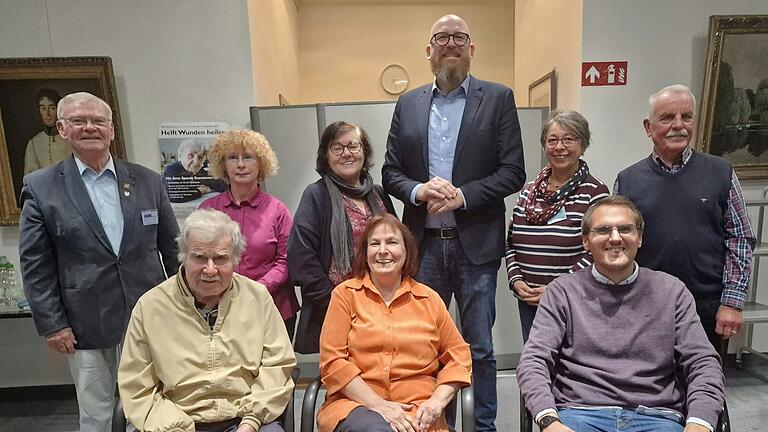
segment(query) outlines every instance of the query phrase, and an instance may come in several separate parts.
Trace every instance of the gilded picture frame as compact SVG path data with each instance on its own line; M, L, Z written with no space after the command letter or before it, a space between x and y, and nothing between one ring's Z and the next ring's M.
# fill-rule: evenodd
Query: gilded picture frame
M47 58L0 58L0 225L18 225L20 210L18 200L24 174L40 167L56 163L64 154L53 150L50 142L62 141L55 131L55 106L59 98L73 92L86 91L104 99L113 110L113 123L115 130L115 138L110 150L116 158L125 159L126 153L112 62L110 57L51 57ZM46 162L38 164L32 149L48 148ZM30 163L30 158L36 160L34 164Z
M768 15L731 15L727 16L711 16L709 22L709 35L703 88L696 146L701 151L723 157L731 162L740 179L768 179Z

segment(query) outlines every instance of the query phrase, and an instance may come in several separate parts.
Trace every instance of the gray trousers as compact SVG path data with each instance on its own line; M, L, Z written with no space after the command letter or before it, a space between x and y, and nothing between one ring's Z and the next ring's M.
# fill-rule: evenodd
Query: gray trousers
M80 432L110 432L113 408L115 401L115 391L119 356L117 347L105 349L85 350L76 350L75 354L67 355L70 372L75 384L79 415Z

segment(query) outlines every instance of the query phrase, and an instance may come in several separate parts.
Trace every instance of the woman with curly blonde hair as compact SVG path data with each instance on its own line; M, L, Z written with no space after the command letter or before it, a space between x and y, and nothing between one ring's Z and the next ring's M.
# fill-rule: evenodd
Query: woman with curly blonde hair
M296 316L299 306L295 291L289 279L287 265L287 243L292 224L292 218L286 206L276 198L262 191L261 184L266 178L276 174L278 167L277 157L263 134L248 130L234 129L218 135L212 143L208 151L211 176L225 180L228 185L227 191L202 203L199 208L211 208L222 211L239 224L247 243L246 249L235 271L265 285L281 314L290 338L293 338Z

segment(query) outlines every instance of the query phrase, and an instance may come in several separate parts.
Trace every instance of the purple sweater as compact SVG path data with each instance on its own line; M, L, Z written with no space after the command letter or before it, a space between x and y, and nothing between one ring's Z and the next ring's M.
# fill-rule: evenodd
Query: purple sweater
M636 281L626 285L607 285L595 281L590 268L559 277L550 284L545 292L518 367L518 382L528 408L535 415L544 409L583 406L661 407L674 409L689 417L697 417L715 425L723 405L724 380L718 355L708 341L695 310L693 298L682 282L668 274L640 267Z

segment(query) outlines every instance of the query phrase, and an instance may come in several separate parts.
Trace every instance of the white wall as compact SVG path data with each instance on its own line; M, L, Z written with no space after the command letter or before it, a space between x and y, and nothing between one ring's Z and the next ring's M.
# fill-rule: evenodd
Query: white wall
M592 173L611 186L619 171L651 153L652 143L643 131L642 122L648 111L647 100L650 94L669 84L680 83L690 86L699 100L702 91L708 36L709 15L748 14L768 14L768 3L764 0L731 0L727 2L715 0L647 0L642 2L607 0L583 0L582 61L628 60L627 87L581 87L581 111L590 122L596 145L590 148L587 157ZM746 198L759 197L768 181L742 182ZM756 325L759 350L768 351L768 334L766 324ZM768 271L762 271L760 277L763 286L758 292L758 301L768 304ZM750 211L751 220L756 221L756 211Z
M159 166L156 132L157 123L171 121L225 121L234 126L247 127L249 119L249 107L254 101L248 15L246 2L235 0L207 1L203 0L133 1L107 0L0 0L0 57L99 56L112 56L121 115L129 160L157 170ZM1 227L0 232L0 255L7 255L13 264L18 265L18 227Z

